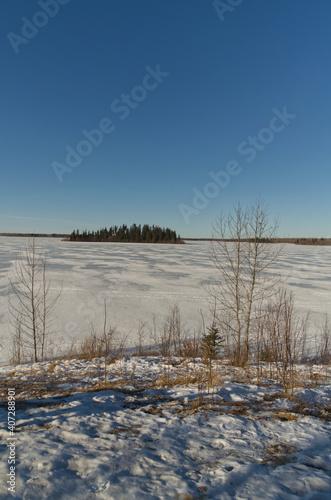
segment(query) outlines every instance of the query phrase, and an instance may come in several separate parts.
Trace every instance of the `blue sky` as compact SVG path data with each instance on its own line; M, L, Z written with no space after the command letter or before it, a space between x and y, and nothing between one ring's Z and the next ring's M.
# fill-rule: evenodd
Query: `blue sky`
M116 224L146 223L170 226L186 237L210 237L212 225L217 215L239 201L246 204L261 196L267 203L272 214L280 217L279 236L331 236L330 168L331 76L330 54L331 42L330 18L331 4L329 0L268 0L227 0L216 2L206 0L2 0L0 7L0 53L2 62L0 104L1 108L0 141L1 182L0 187L0 232L71 232L74 228L93 229ZM220 181L211 179L211 170Z

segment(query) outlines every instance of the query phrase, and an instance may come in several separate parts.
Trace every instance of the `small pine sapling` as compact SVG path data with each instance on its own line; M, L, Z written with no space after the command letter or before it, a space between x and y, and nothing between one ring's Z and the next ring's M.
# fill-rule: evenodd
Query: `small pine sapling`
M203 333L200 345L201 345L201 349L203 354L203 358L211 361L215 359L219 353L222 346L224 342L224 338L220 334L220 330L216 325L214 321L211 326L207 328L207 333Z
M204 332L200 343L201 350L203 355L203 359L207 362L208 366L208 392L209 394L209 389L212 384L213 379L212 368L212 362L219 354L224 342L224 338L220 335L220 329L216 326L215 319L211 326L207 328L207 332Z

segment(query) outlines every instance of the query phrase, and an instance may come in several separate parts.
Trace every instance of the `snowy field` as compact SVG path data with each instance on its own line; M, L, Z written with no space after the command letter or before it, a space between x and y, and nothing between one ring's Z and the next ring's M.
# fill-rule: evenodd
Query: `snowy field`
M56 319L55 354L58 345L63 349L69 348L73 340L87 336L91 330L91 321L98 329L102 323L104 298L108 302L109 319L122 335L129 335L128 343L134 345L137 332L137 324L139 320L151 322L153 313L162 316L178 299L184 321L189 329L198 328L200 318L199 310L207 311L207 294L204 287L218 278L209 257L210 242L190 242L185 245L156 245L108 243L84 243L64 242L57 239L38 239L36 241L37 248L43 248L51 263L49 275L54 293L62 287L62 293L56 309ZM294 293L298 310L303 312L312 311L311 332L316 320L322 320L323 314L329 312L331 293L331 247L313 247L286 245L279 264L273 271L287 278L287 285ZM6 347L8 343L8 277L19 252L24 250L27 238L0 237L0 312L6 314L0 326L0 339L4 347L0 353L0 363L8 360Z
M194 380L206 368L197 360L178 360L178 364L168 366L165 359L127 357L108 366L108 387L102 386L103 368L99 360L69 360L0 368L1 394L6 401L7 386L14 388L16 393L15 465L16 493L8 493L5 482L9 450L3 445L0 455L0 497L4 500L73 500L194 500L199 499L234 500L329 500L331 493L331 445L330 434L331 404L330 367L298 367L298 385L292 398L285 397L278 383L268 377L268 368L257 386L253 369L246 371L219 363L214 365L215 381L212 395L207 395L206 386L200 392ZM7 425L7 405L4 401L0 406L0 435L4 443L11 442Z
M15 427L16 493L7 492L8 457L9 449L5 445L0 452L0 497L4 499L163 500L194 500L198 499L235 500L328 500L331 494L331 385L331 368L321 366L298 366L293 396L284 395L275 371L271 374L267 365L258 384L254 365L245 370L228 366L226 362L214 362L212 394L207 391L206 367L199 359L173 359L172 363L159 357L127 357L116 360L107 366L107 385L103 384L103 365L101 360L64 359L40 363L0 367L0 436L4 443L11 442L8 428L7 388L13 388L16 399ZM207 310L207 297L204 287L215 280L216 274L209 258L209 243L200 242L179 246L159 245L73 243L50 239L37 239L37 245L43 247L51 262L49 275L54 292L63 289L57 308L57 344L66 350L74 339L81 338L90 333L92 320L97 328L102 326L103 302L107 298L110 319L123 335L130 333L131 344L135 343L138 319L151 321L153 313L165 315L169 306L179 301L183 318L189 328L196 328L199 322L199 308ZM312 311L311 329L328 312L331 294L331 248L286 245L279 264L271 271L287 278L287 285L294 292L299 312ZM8 339L8 277L17 256L27 243L25 238L0 238L0 313L6 314L1 326L2 343ZM2 348L2 365L7 361L7 352Z

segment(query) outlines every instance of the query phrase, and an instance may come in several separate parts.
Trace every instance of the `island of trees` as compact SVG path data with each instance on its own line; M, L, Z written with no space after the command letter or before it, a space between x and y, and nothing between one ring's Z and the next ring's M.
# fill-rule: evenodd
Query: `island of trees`
M130 226L130 227L124 224L121 226L113 226L95 231L84 231L74 230L69 237L70 241L106 242L123 242L146 243L160 243L181 244L185 242L175 233L177 232L168 228L163 228L154 225L150 226L146 224L142 226L134 224Z

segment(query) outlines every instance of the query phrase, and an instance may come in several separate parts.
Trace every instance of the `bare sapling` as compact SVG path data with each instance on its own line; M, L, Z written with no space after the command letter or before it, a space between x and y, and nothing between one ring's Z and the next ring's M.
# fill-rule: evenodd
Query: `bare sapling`
M141 320L138 321L137 330L137 341L135 349L135 354L140 357L145 355L145 350L144 345L146 344L147 328L147 322L145 322Z
M161 353L162 349L160 345L160 342L159 329L157 316L154 312L152 315L152 322L150 326L149 327L149 334L152 344L154 347L154 353L162 354Z
M279 289L277 296L267 305L267 313L264 328L264 347L265 359L274 366L282 386L285 393L293 392L295 384L295 367L298 362L302 360L306 343L307 331L309 319L309 314L302 317L297 314L294 308L294 303L293 294L284 289Z
M323 324L318 328L318 332L317 336L318 338L317 353L317 358L318 362L324 365L330 364L331 358L331 328L329 320L328 315L326 315Z
M177 302L173 305L169 305L167 314L164 320L163 325L161 337L161 352L163 356L168 357L172 355L179 356L181 355L182 327L182 323L179 306Z
M3 337L0 337L0 347L2 350L3 346ZM4 314L0 314L0 325L3 320L5 315Z
M234 365L243 366L248 362L250 352L252 324L257 313L259 304L272 296L279 282L280 278L271 273L270 269L280 256L283 245L272 243L278 228L278 221L271 219L267 208L262 200L258 199L250 206L243 208L240 203L227 214L222 213L214 226L211 257L219 276L218 281L209 291L217 304L217 317L222 331L226 331L234 340Z
M107 305L106 300L104 300L104 309L103 328L101 334L97 335L93 329L93 337L96 343L101 346L101 351L104 361L104 382L107 383L107 360L111 353L114 353L114 337L116 330L115 328L108 324Z
M264 314L263 307L261 302L257 308L258 313L255 319L254 324L256 339L256 368L257 384L260 385L260 379L263 375L263 369L262 358L264 358L263 361L265 361L266 346L266 333L267 329L266 325L267 321L266 315Z
M53 315L55 307L62 290L52 293L51 283L47 278L47 271L49 267L49 263L43 253L36 249L34 237L27 242L25 252L21 254L15 263L13 271L9 279L10 287L9 301L10 321L12 329L12 347L13 359L19 362L23 361L26 357L31 358L36 362L44 360L54 331L53 324Z
M169 307L169 311L167 319L168 326L171 333L174 355L179 357L182 356L182 343L186 334L182 320L180 311L179 302L174 302L176 303Z
M320 364L321 368L320 372L325 371L324 377L327 382L328 378L328 367L331 361L331 328L329 318L326 313L323 323L315 326L315 349L313 354L311 357L311 379L314 384L317 376L316 371L313 371L313 365Z
M187 359L188 358L194 359L198 357L199 356L200 348L200 336L201 336L199 331L194 330L193 332L193 336L191 336L185 340L183 341L182 348L182 356Z
M157 316L153 313L152 320L152 324L150 328L150 336L155 346L159 351L160 355L168 358L173 355L178 356L182 356L182 343L187 337L187 332L181 318L180 309L177 301L174 305L169 305L167 313L161 325L159 324Z

